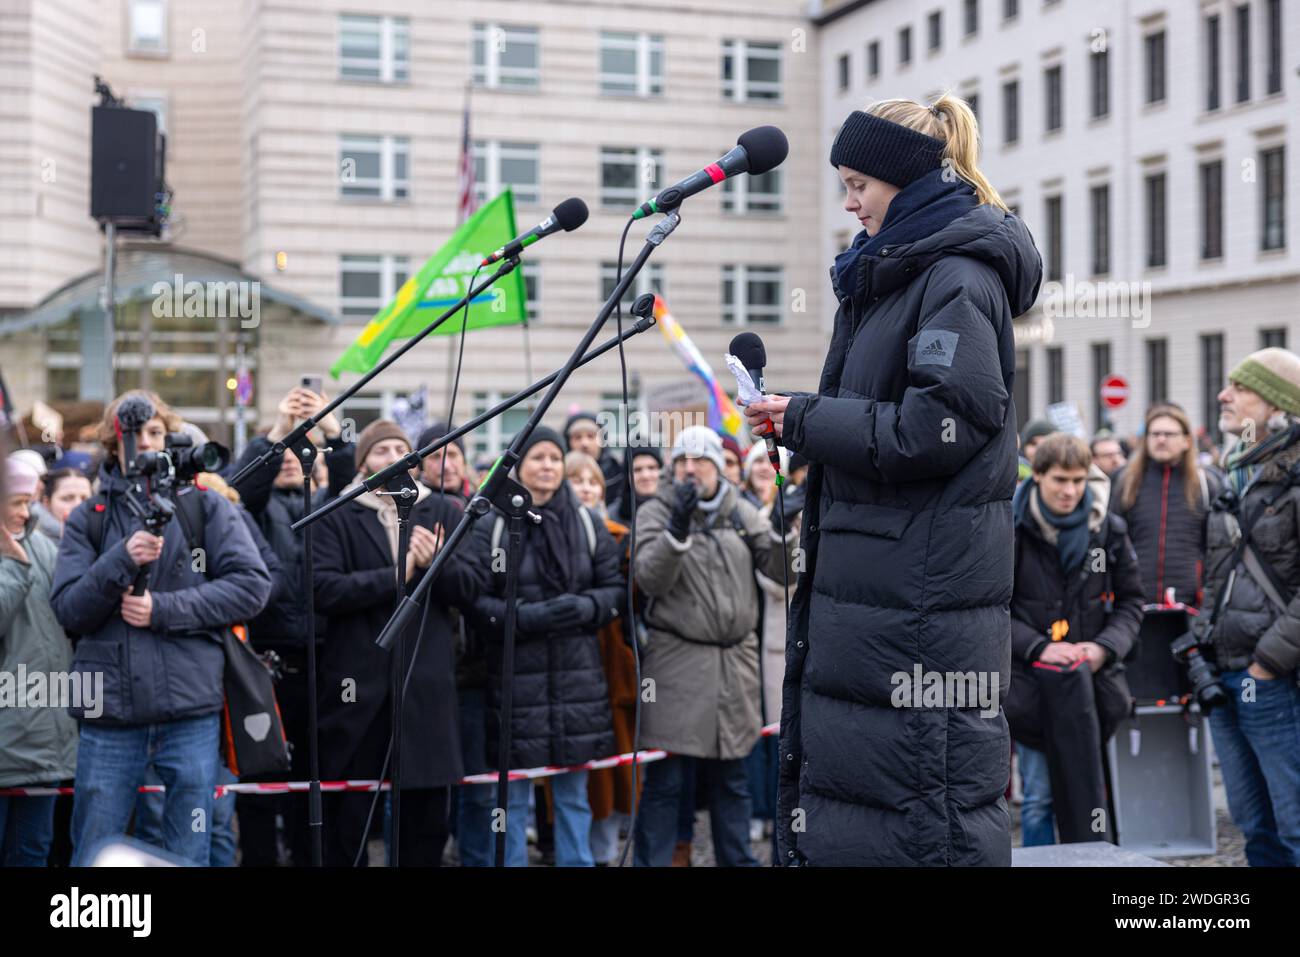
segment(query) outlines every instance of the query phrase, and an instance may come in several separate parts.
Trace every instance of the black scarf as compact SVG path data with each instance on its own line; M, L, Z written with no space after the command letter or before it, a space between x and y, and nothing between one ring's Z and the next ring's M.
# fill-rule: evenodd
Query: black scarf
M579 520L575 510L578 506L566 482L555 493L544 506L533 506L533 510L543 518L540 527L529 523L525 547L536 549L539 569L549 597L576 592L581 571L579 556L587 552L587 543L577 527Z

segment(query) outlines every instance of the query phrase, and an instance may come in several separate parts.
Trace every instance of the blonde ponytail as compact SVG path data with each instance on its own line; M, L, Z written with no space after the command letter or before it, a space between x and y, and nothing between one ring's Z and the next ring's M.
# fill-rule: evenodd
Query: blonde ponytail
M997 191L978 168L980 137L977 119L966 101L946 91L929 106L907 99L886 99L873 104L864 112L945 141L943 158L957 176L972 186L980 203L997 206L1005 211L1010 211Z

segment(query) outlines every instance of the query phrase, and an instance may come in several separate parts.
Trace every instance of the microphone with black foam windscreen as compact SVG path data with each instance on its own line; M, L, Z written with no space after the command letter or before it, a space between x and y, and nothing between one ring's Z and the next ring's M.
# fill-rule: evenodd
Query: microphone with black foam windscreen
M156 411L151 401L143 395L130 395L120 401L114 414L114 427L123 455L125 466L125 472L129 473L134 469L136 456L136 433L155 416Z
M633 219L640 219L656 212L668 212L676 208L686 198L738 174L761 175L779 166L787 158L789 147L787 138L781 130L773 126L763 126L746 131L738 138L737 145L720 159L661 191L651 200L641 205L633 214Z
M764 377L764 370L766 363L766 351L761 338L754 332L742 332L733 338L729 346L729 353L741 362L760 394L765 392ZM766 444L769 460L779 476L781 471L779 451L776 444L774 426L769 419L761 429Z
M586 222L589 214L585 202L578 197L570 197L555 207L551 215L528 231L512 240L482 261L481 266L486 266L504 259L519 255L522 250L548 235L560 231L572 231Z

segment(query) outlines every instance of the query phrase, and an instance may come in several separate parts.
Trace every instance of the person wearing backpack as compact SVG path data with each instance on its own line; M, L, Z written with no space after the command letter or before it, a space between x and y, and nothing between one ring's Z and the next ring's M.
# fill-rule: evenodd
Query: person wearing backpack
M1143 440L1132 460L1113 476L1109 510L1125 518L1138 558L1147 604L1163 604L1170 588L1175 601L1199 608L1202 604L1205 517L1222 484L1216 475L1198 466L1190 419L1182 408L1169 402L1153 405L1146 413Z
M72 671L91 684L102 675L103 703L98 716L83 708L69 709L80 722L72 830L74 867L90 864L97 844L125 833L148 767L154 767L166 787L162 835L165 850L201 865L209 861L213 792L218 774L219 717L224 702L222 629L257 615L272 593L272 579L235 506L216 493L194 486L177 493L175 513L159 537L145 530L123 500L129 486L117 423L117 409L128 398L148 400L155 412L134 436L137 453L162 450L166 433L180 430L181 419L153 393L133 390L118 397L106 409L97 435L109 454L99 472L99 491L70 514L60 542L50 602L62 627L77 634ZM146 591L139 595L129 594L142 565L150 565Z
M761 735L758 620L763 600L754 571L781 581L787 552L794 560L796 535L778 536L767 519L722 477L724 462L719 435L705 426L692 426L679 432L670 457L672 479L665 478L656 496L637 511L636 587L649 599L644 614L647 636L642 665L643 681L641 747L666 749L671 756L647 766L636 835L636 866L669 866L672 862L685 757L697 758L697 770L707 781L715 858L720 866L755 866L749 843L751 800L745 761Z
M518 607L512 695L510 767L525 768L547 765L570 766L613 755L615 743L598 631L623 614L625 580L620 571L620 550L603 520L581 505L565 479L563 438L552 428L538 426L523 447L517 474L532 497L531 511L543 518L539 526L526 521L521 554L509 557L518 563ZM471 627L486 641L488 661L487 760L497 767L503 660L507 531L505 519L494 515L481 520L474 531L474 563L492 574L471 615ZM551 778L556 866L594 866L590 837L592 817L587 789L589 772L578 770ZM525 829L531 780L510 781L506 829L508 866L527 866Z
M1244 834L1246 858L1251 866L1300 866L1300 692L1296 682L1300 656L1300 453L1300 356L1275 346L1250 354L1230 373L1228 385L1219 393L1221 431L1240 439L1235 449L1224 457L1226 487L1206 519L1206 580L1203 612L1192 627L1196 636L1211 645L1228 699L1210 712L1212 742L1220 761L1231 817Z

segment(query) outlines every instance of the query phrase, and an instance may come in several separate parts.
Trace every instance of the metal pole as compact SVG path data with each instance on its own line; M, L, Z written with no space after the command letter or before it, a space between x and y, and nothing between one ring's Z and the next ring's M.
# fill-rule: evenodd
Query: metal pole
M116 393L116 387L114 367L115 347L115 252L116 227L114 222L105 222L106 251L104 300L105 306L105 332L106 336L104 361L107 369L106 382L106 393L103 397L105 404L111 402Z

